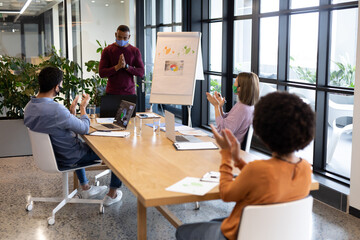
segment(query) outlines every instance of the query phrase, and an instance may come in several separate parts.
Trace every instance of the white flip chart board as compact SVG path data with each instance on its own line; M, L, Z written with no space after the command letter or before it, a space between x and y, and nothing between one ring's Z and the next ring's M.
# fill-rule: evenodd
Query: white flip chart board
M157 43L155 57L151 92L150 99L150 103L188 105L192 106L194 97L195 85L196 79L200 80L204 80L200 40L201 33L197 32L159 32L157 35Z

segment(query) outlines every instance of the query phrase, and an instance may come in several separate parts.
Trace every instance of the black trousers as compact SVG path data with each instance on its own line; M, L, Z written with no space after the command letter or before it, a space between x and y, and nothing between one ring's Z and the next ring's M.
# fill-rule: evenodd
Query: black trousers
M220 218L222 219L214 219L209 222L203 222L187 224L184 224L179 227L176 232L176 239L179 240L227 240L227 239L223 234L220 229L222 222L225 218Z

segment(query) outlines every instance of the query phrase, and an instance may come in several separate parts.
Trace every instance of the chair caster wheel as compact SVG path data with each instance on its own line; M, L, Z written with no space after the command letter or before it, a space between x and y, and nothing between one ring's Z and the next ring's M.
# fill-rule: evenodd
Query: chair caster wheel
M48 221L48 225L54 225L55 223L55 218L54 217L50 217L46 220Z
M195 205L194 210L199 210L200 209L200 205L199 202L195 202Z
M26 210L29 211L31 211L33 208L33 204L32 203L28 203L26 206Z
M100 208L100 213L103 214L104 214L105 209L103 205L101 205Z

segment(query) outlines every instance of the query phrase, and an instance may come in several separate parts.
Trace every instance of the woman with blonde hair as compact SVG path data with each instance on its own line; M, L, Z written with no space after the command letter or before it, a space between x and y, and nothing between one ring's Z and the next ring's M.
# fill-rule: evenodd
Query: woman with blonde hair
M254 107L259 98L259 77L254 73L243 72L238 74L233 86L234 92L238 97L238 101L227 114L223 112L223 106L225 102L225 98L222 97L221 94L215 91L213 95L206 93L208 101L214 106L215 112L215 119L217 127L217 131L220 132L226 128L230 130L241 144L251 123L252 123Z

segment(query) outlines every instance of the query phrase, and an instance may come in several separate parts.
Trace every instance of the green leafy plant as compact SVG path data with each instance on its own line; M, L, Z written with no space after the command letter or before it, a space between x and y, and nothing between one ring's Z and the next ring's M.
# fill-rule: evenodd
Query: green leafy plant
M296 74L299 79L305 80L309 82L310 83L315 84L316 82L316 72L309 69L310 68L305 68L298 66L293 66L291 65L291 61L294 61L294 58L292 57L290 57L290 69L292 69Z
M329 80L330 85L335 86L353 88L355 87L355 67L350 64L346 63L332 61L336 64L338 70L335 70L330 73L330 82ZM298 66L292 66L290 63L290 68L294 71L299 79L305 80L309 82L310 83L315 84L316 82L316 72L309 69ZM294 61L294 57L290 57L290 61Z
M216 91L220 93L221 93L221 86L219 82L215 79L210 79L210 92L212 93Z
M332 71L330 75L330 84L334 86L346 87L353 88L355 87L355 67L348 63L344 64L340 62L334 62L337 66L339 70Z
M12 119L23 118L24 110L25 106L29 101L31 96L32 96L38 91L37 76L37 71L39 70L39 66L31 64L26 62L20 58L11 57L7 56L0 56L0 113L2 114L6 113L6 117Z
M91 89L92 90L86 91L90 95L91 99L90 102L91 104L95 104L96 106L100 106L101 98L101 96L105 95L105 90L107 82L107 79L103 78L100 77L99 72L99 64L100 62L96 60L91 60L85 63L85 64L87 72L91 72L93 73L92 77L86 80L90 83ZM103 50L107 45L105 41L103 47L100 42L97 40L95 41L99 44L99 48L97 48L96 52L102 54Z
M146 94L150 94L151 93L151 89L152 81L153 74L154 73L150 72L146 74L144 78L145 88L145 92Z
M53 48L48 60L42 62L42 63L38 65L42 68L48 66L52 66L60 68L63 72L63 88L61 92L64 96L61 95L54 98L55 101L63 101L65 106L68 108L70 107L72 100L77 95L82 92L91 92L91 83L88 79L84 79L80 78L82 70L79 64L76 63L58 55L56 50L57 49Z

